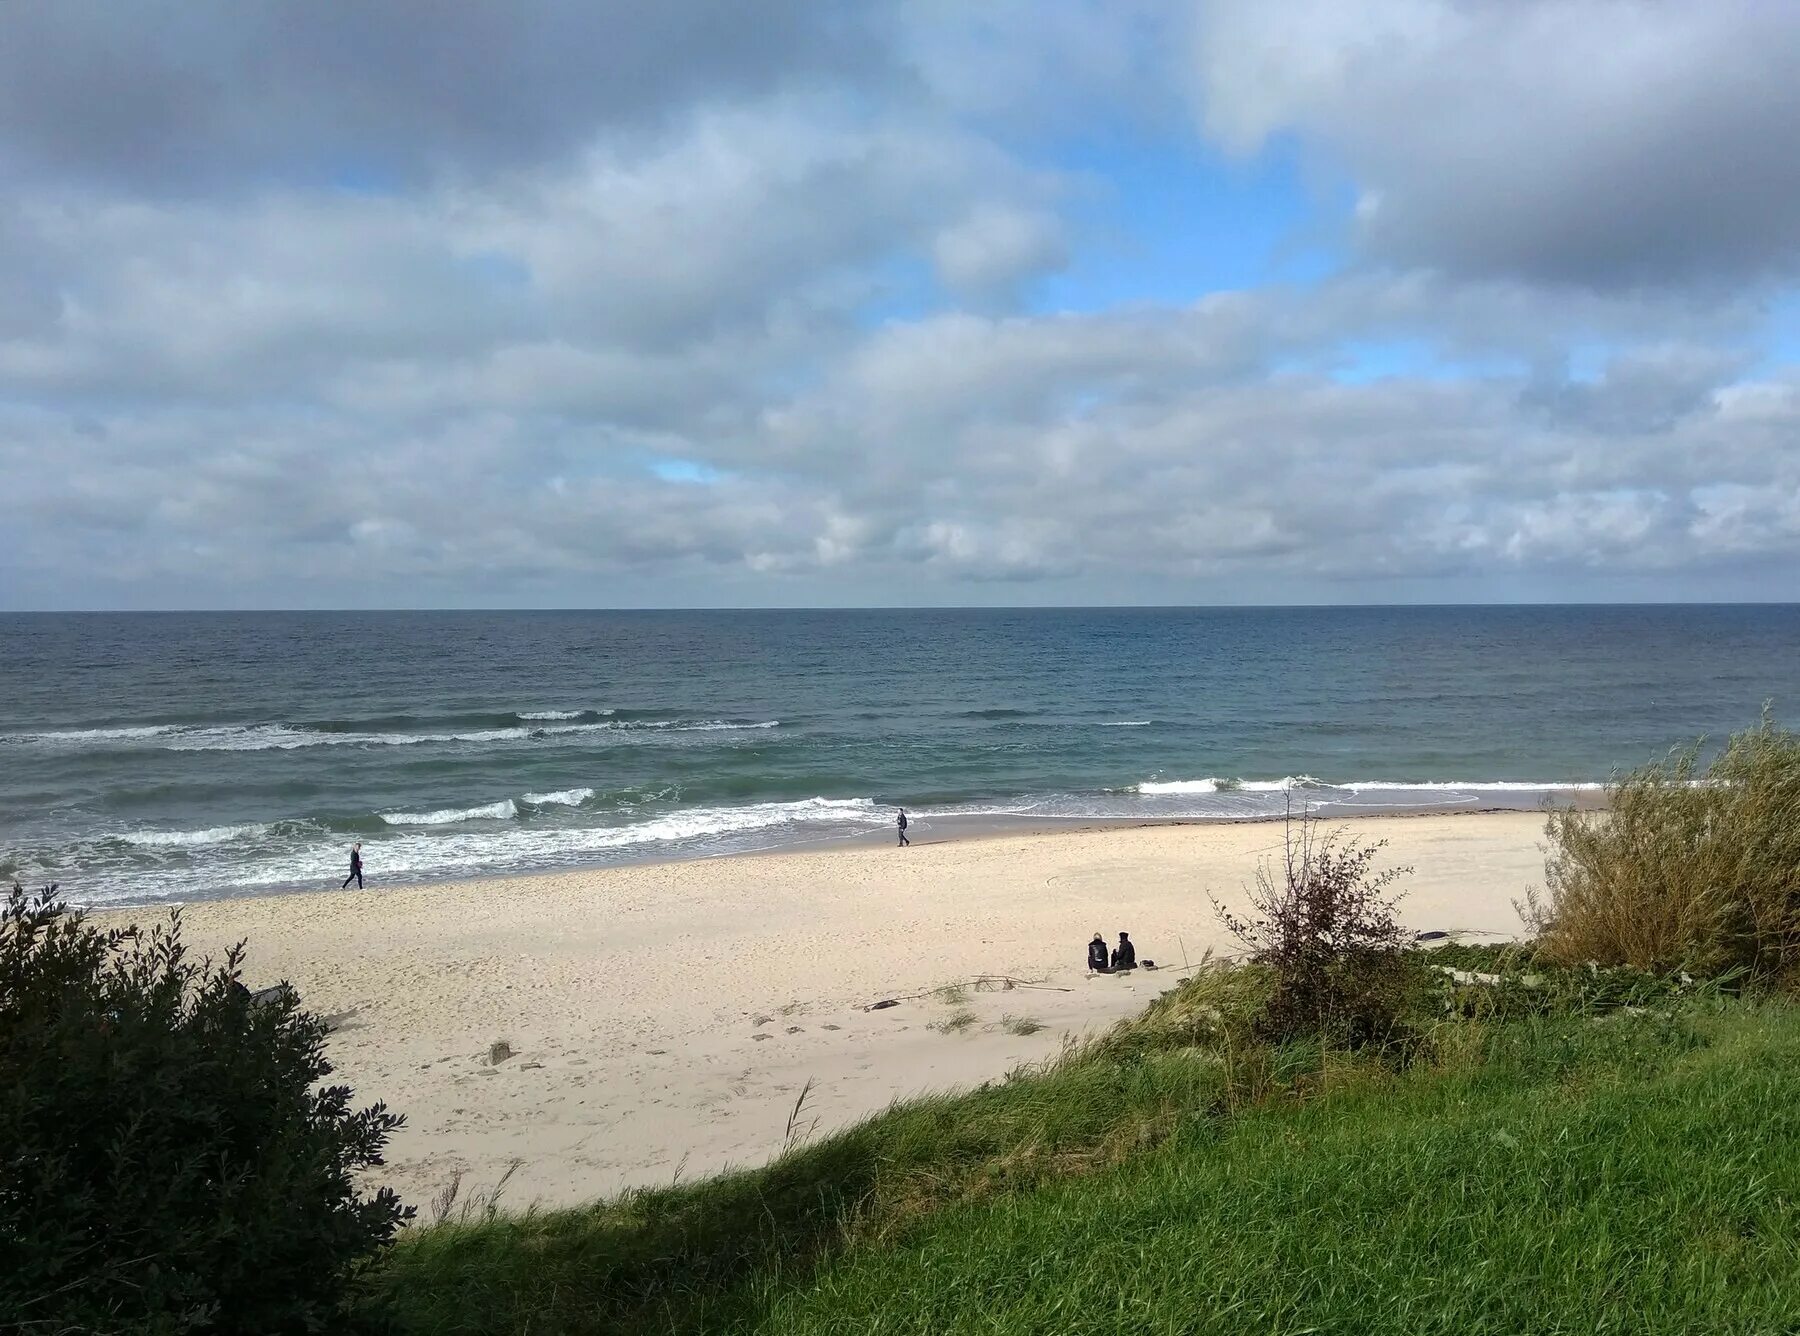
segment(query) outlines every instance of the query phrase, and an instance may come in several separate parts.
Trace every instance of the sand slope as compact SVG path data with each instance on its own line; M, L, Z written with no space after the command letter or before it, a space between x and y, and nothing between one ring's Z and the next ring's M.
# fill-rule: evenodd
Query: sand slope
M1091 932L1130 930L1141 954L1169 967L1225 946L1206 892L1237 905L1259 858L1280 850L1281 826L1258 824L1117 828L731 858L359 893L346 891L195 904L185 914L190 943L206 951L248 937L251 986L288 978L318 1012L346 1013L332 1041L332 1060L363 1101L383 1100L409 1118L392 1145L385 1180L421 1206L458 1170L477 1189L522 1159L508 1202L576 1203L617 1189L758 1162L780 1148L798 1091L813 1080L800 1122L823 1133L923 1090L974 1084L1055 1052L1066 1034L1109 1024L1175 983L1180 969L1090 979L1082 966ZM1517 932L1513 900L1542 880L1541 816L1512 813L1357 820L1356 836L1389 841L1388 861L1415 866L1403 915L1412 927ZM1043 980L1047 988L971 993L976 1025L954 1035L934 1028L958 1008L929 997L871 1013L866 1004L985 973ZM1005 1016L1036 1019L1046 1027L1030 1037L1006 1032ZM504 1038L517 1055L491 1066L488 1046Z

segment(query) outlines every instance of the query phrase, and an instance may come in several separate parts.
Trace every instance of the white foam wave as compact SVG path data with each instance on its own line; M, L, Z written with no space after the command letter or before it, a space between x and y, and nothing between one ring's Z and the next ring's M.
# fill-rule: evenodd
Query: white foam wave
M528 793L523 796L523 801L536 806L554 805L577 806L593 796L595 791L587 786L543 793Z
M1268 793L1306 789L1331 787L1311 776L1287 776L1278 780L1241 780L1213 777L1189 780L1145 781L1136 786L1136 792L1145 796L1180 794Z
M1351 792L1402 791L1544 793L1603 790L1607 785L1595 782L1508 781L1395 781L1365 780L1331 786Z
M638 731L704 732L762 730L779 727L779 719L747 724L723 720L601 721L578 723L545 723L446 733L352 732L323 731L276 724L156 729L129 734L135 738L163 737L160 746L176 751L232 751L289 750L320 746L403 746L500 743L599 733L627 734ZM108 735L124 735L123 729Z
M1113 721L1101 722L1100 727L1146 727L1151 725L1152 721L1148 720L1125 720L1123 721Z
M765 730L780 727L780 721L685 720L677 719L631 721L583 719L586 714L612 715L611 709L596 711L544 710L518 713L519 725L445 732L340 731L276 723L204 725L174 724L106 727L0 734L0 741L55 746L96 746L144 744L175 751L228 751L290 750L322 746L405 746L507 743L596 733L675 732L711 732Z
M138 740L171 734L180 731L181 725L148 725L56 730L4 735L11 741L77 745L82 743Z
M1335 783L1302 774L1275 780L1230 780L1215 778L1167 781L1145 781L1135 787L1140 795L1240 793L1276 793L1297 790L1331 790L1356 794L1369 793L1446 792L1548 793L1599 790L1606 786L1600 783L1537 781L1436 781L1364 780Z
M1220 792L1221 781L1214 778L1170 781L1146 781L1136 785L1136 792L1145 795L1170 794L1210 794Z
M472 812L496 811L509 803L459 812L382 815L387 822L406 816L432 829L405 829L365 841L363 854L370 877L385 882L466 874L473 870L521 871L564 866L588 856L682 844L702 853L714 842L768 831L842 828L873 829L887 825L889 812L866 799L815 799L688 809L621 826L456 826ZM235 862L227 877L230 887L246 890L292 886L335 887L341 879L342 840L336 838L288 848L277 855ZM134 872L128 896L156 900L193 893L192 872ZM102 894L95 902L119 901L123 896Z
M497 802L465 809L447 809L418 813L379 813L380 819L391 825L443 825L475 820L494 820L509 819L517 816L517 805L509 798Z
M129 844L150 847L183 847L213 845L264 835L271 829L268 825L259 823L214 827L188 831L135 831L121 834L118 838Z

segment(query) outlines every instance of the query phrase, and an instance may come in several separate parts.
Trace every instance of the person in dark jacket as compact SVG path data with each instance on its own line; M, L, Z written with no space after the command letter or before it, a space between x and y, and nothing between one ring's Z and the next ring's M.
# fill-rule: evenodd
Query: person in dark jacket
M1090 970L1102 973L1110 972L1108 949L1102 933L1096 932L1088 945L1087 964Z
M360 851L360 842L356 842L352 847L350 858L350 872L342 884L341 889L346 888L353 879L360 889L364 889L362 862Z
M1126 932L1120 931L1118 944L1114 949L1111 956L1111 966L1114 971L1136 969L1136 951Z
M898 814L897 820L898 840L898 847L904 847L909 845L910 841L907 835L908 824L908 818L905 811L901 809Z

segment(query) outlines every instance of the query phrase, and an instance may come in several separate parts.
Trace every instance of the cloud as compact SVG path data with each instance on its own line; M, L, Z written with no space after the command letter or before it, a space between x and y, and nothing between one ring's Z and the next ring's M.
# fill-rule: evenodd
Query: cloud
M441 604L1484 597L1496 590L1781 593L1776 574L1800 556L1800 378L1770 341L1767 309L1788 256L1787 134L1726 142L1787 95L1746 72L1743 41L1775 42L1780 20L1746 8L1385 0L1357 22L1324 5L1277 32L1263 9L1058 1L1046 6L742 6L457 8L422 26L414 4L154 8L30 7L38 66L0 83L0 360L0 483L14 524L0 566L0 606ZM1205 156L1169 116L1197 51L1206 133L1244 153L1298 136L1351 180L1365 201L1351 263L1322 277L1129 305L1083 297L1095 241L1078 201L1117 151L1120 181ZM1595 183L1636 202L1628 211L1595 207Z
M279 190L244 200L119 200L75 206L51 195L24 204L11 221L20 246L0 259L0 284L41 295L18 308L22 326L0 346L0 372L17 391L72 398L93 394L222 400L309 393L360 406L470 407L532 397L594 411L659 397L691 406L697 384L720 391L814 345L882 291L881 265L941 237L948 218L986 220L956 250L960 277L989 285L1017 281L1044 253L1019 200L1042 192L1041 178L982 140L897 120L865 117L831 99L784 99L696 113L657 136L600 137L572 162L512 175L495 187L441 186L394 197ZM39 290L53 274L61 293Z
M368 577L422 596L456 590L610 590L649 574L729 586L748 577L789 582L850 576L872 588L953 588L956 584L1171 581L1227 592L1248 579L1313 591L1376 578L1479 580L1497 572L1656 573L1800 557L1800 466L1783 444L1800 425L1800 387L1668 347L1619 357L1596 378L1551 383L1542 368L1447 380L1395 376L1364 384L1268 368L1307 346L1291 333L1305 297L1293 292L1139 315L947 317L889 328L724 439L693 423L651 432L590 412L504 401L441 412L276 411L261 403L121 415L96 434L44 410L1 419L0 471L25 483L18 510L57 521L33 528L34 580L78 576L117 591L212 579L227 558L237 580L336 590ZM1679 393L1645 368L1682 368Z
M278 0L250 5L218 0L119 5L103 0L58 0L9 7L7 41L0 44L0 164L17 174L125 186L157 196L296 183L401 186L448 173L462 177L527 166L575 152L599 126L649 126L701 103L752 97L846 76L873 82L883 77L880 7L823 5L803 0L670 0L650 6L611 0L541 0L443 5L424 0Z
M1005 299L1015 295L1020 284L1028 278L1066 266L1069 256L1061 225L1052 214L984 203L960 220L939 232L931 249L939 276L953 292L976 300Z
M1800 250L1800 156L1794 153L1792 127L1800 123L1800 85L1792 77L1792 52L1800 46L1800 8L1754 0L1714 0L1701 6L1661 0L1383 0L1352 7L1316 0L1276 6L1248 0L1219 0L1200 7L1195 39L1195 89L1206 131L1237 153L1250 153L1274 137L1297 136L1347 179L1358 196L1353 233L1369 254L1400 265L1431 265L1458 273L1606 287L1684 283L1733 284L1774 274L1792 276Z

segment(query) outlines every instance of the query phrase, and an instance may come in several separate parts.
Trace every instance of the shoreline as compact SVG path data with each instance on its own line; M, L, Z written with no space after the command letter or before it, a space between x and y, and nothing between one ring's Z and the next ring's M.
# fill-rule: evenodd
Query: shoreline
M545 868L480 872L470 875L379 880L379 868L366 874L364 893L458 887L475 883L490 884L724 860L778 858L798 854L895 847L895 832L892 826L838 834L808 836L762 846L706 852L667 851L615 861L579 861ZM1266 826L1300 818L1299 812L1234 815L1134 816L1057 815L975 816L956 814L923 817L931 836L911 841L916 846L987 841L1047 834L1080 835L1116 830ZM336 885L335 875L319 886L295 885L255 890L232 888L222 893L134 901L124 900L84 907L89 913L106 915L338 893L355 894ZM1351 811L1330 815L1311 810L1312 819L1329 826L1436 817L1532 816L1543 820L1551 800L1547 798L1535 807L1413 805ZM1594 811L1604 806L1604 792L1571 788L1557 791L1557 806Z
M182 907L185 941L199 955L247 938L246 984L294 983L308 1008L335 1021L328 1054L360 1106L379 1100L408 1117L377 1177L421 1208L457 1174L468 1192L489 1188L519 1159L508 1202L561 1205L762 1160L781 1149L796 1100L807 1089L799 1123L820 1136L914 1094L979 1085L1137 1011L1183 976L1180 966L1227 946L1207 894L1237 909L1259 860L1281 849L1270 820L1110 823L926 839L903 851L878 841L345 892L321 891L190 902ZM1388 842L1382 865L1413 865L1400 917L1410 927L1509 937L1521 929L1513 901L1542 882L1541 811L1346 818L1355 836ZM1089 936L1123 929L1161 969L1089 977L1082 964ZM915 994L984 975L1033 982L947 1000ZM101 924L146 917L140 910L93 910ZM514 1056L490 1062L490 1047L504 1040Z

